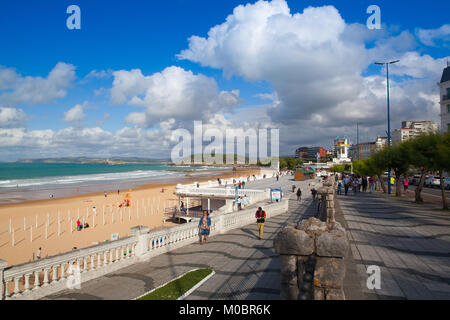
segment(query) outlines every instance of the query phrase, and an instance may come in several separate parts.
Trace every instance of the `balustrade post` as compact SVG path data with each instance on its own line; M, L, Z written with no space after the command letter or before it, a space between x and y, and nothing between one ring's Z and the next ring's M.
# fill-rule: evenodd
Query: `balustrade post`
M110 260L109 258L110 262L108 263L113 263L113 253L114 249L112 249L108 252L110 252Z
M105 251L104 254L104 261L103 265L106 266L108 264L107 255L108 251Z
M83 259L83 269L82 273L84 273L88 271L88 258L86 255Z
M52 269L53 269L52 274L52 283L57 283L58 281L57 270L57 266L53 266Z
M30 289L30 279L31 273L27 274L25 274L25 283L24 290L25 288L24 292L28 292L32 291Z
M4 296L8 296L8 291L7 282L4 281L4 270L7 266L7 261L0 259L0 300L4 300ZM5 288L4 290L4 286L5 284Z
M13 297L16 297L21 295L19 286L19 282L21 277L19 276L15 277L14 278L14 293Z
M101 253L98 253L97 258L97 268L101 268L102 264L101 263Z
M91 258L91 268L89 269L94 270L96 269L95 264L95 255L92 255Z
M43 287L45 287L49 285L49 269L47 268L45 269L44 270L44 280Z
M40 288L40 282L39 277L40 271L35 271L34 274L34 283L33 290L36 290Z
M66 278L65 275L65 264L61 264L60 266L61 270L60 281L62 281Z

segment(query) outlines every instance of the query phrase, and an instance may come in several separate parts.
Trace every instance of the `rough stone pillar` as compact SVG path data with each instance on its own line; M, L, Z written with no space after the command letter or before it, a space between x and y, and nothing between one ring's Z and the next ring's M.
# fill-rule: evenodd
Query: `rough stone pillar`
M274 247L276 252L280 254L280 298L286 300L307 300L311 299L320 300L334 300L345 299L343 291L343 282L345 275L345 267L344 258L349 247L347 236L345 231L338 222L328 223L315 218L301 221L295 228L289 225L282 229L274 239Z
M314 252L314 240L305 232L301 230L298 230L291 226L287 226L275 237L274 242L275 251L280 255L280 298L284 300L297 300L299 292L298 281L298 260L302 261Z
M130 229L130 233L136 237L138 241L136 245L134 254L139 257L145 255L148 251L149 250L148 245L148 238L147 234L149 233L149 228L144 226L137 226ZM128 253L127 251L127 255L128 257Z
M4 270L7 266L7 261L0 259L0 300L4 300L5 298L5 293L7 290L7 285L4 280Z

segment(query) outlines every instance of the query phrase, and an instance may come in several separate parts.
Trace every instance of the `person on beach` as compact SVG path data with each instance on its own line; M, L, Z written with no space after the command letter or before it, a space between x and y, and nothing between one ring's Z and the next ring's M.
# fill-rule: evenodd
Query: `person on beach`
M301 201L302 192L300 188L300 186L297 190L297 194L296 192L297 197L297 201Z
M36 254L38 260L41 259L41 247L39 247Z
M259 234L259 239L262 240L263 238L263 231L266 215L265 211L260 207L259 207L255 214L255 218L257 219L257 223Z
M210 234L211 218L209 217L209 213L205 210L204 212L203 210L203 215L199 222L200 234L201 240L200 238L200 243L203 244L204 242L208 243L208 239Z

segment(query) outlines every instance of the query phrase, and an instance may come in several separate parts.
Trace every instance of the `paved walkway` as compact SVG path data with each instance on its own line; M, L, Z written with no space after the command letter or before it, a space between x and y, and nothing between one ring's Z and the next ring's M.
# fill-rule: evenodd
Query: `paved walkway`
M349 234L351 249L357 275L352 277L357 281L346 281L346 298L379 299L450 299L450 214L436 209L428 205L419 205L403 200L391 199L379 194L359 194L355 196L338 196L338 203ZM371 265L378 265L381 270L381 290L368 290L366 284L367 277L366 268ZM355 294L355 287L363 288L362 294ZM347 273L351 274L352 266L348 267Z
M311 216L315 210L306 182L296 182L296 186L301 185L305 199L301 203L294 200L289 200L289 213L270 218L270 211L264 229L264 240L259 240L256 224L252 224L240 229L236 229L222 235L218 235L210 238L210 243L204 245L196 244L189 245L156 257L147 262L138 263L102 277L83 283L80 290L66 290L47 297L44 299L111 299L126 300L133 299L158 286L173 279L182 274L195 268L209 267L214 269L216 274L192 294L187 299L226 299L236 300L247 299L270 300L280 299L279 256L273 251L273 239L283 226L290 222L297 223L299 219ZM245 184L250 188L282 187L286 198L297 198L291 193L292 177L281 177L279 182L272 178L264 184L258 181Z

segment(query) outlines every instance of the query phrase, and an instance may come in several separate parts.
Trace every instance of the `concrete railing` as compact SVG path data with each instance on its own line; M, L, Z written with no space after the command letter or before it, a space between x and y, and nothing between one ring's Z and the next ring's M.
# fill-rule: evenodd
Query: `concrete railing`
M147 261L151 258L189 244L199 241L199 229L198 225L199 219L194 218L192 222L180 225L153 231L149 231L147 227L140 226L130 229L133 236L118 240L20 265L8 267L6 261L0 260L0 299L38 299L68 288L68 282L75 279L80 283L90 280L140 261ZM224 233L230 230L241 227L255 222L255 209L249 209L227 214L211 214L211 236ZM266 202L261 204L266 212L268 219L288 211L288 201L282 201L271 204ZM70 272L74 269L81 272L74 275Z
M135 256L135 248L138 240L134 237L128 237L123 239L117 240L47 258L32 262L14 266L7 268L5 262L1 271L0 284L0 299L11 299L18 298L37 299L41 297L66 288L68 279L73 279L79 275L81 280L86 281L94 276L98 276L115 270L121 267L128 265L127 261ZM90 277L84 277L86 273L90 273ZM44 290L47 286L50 290Z

